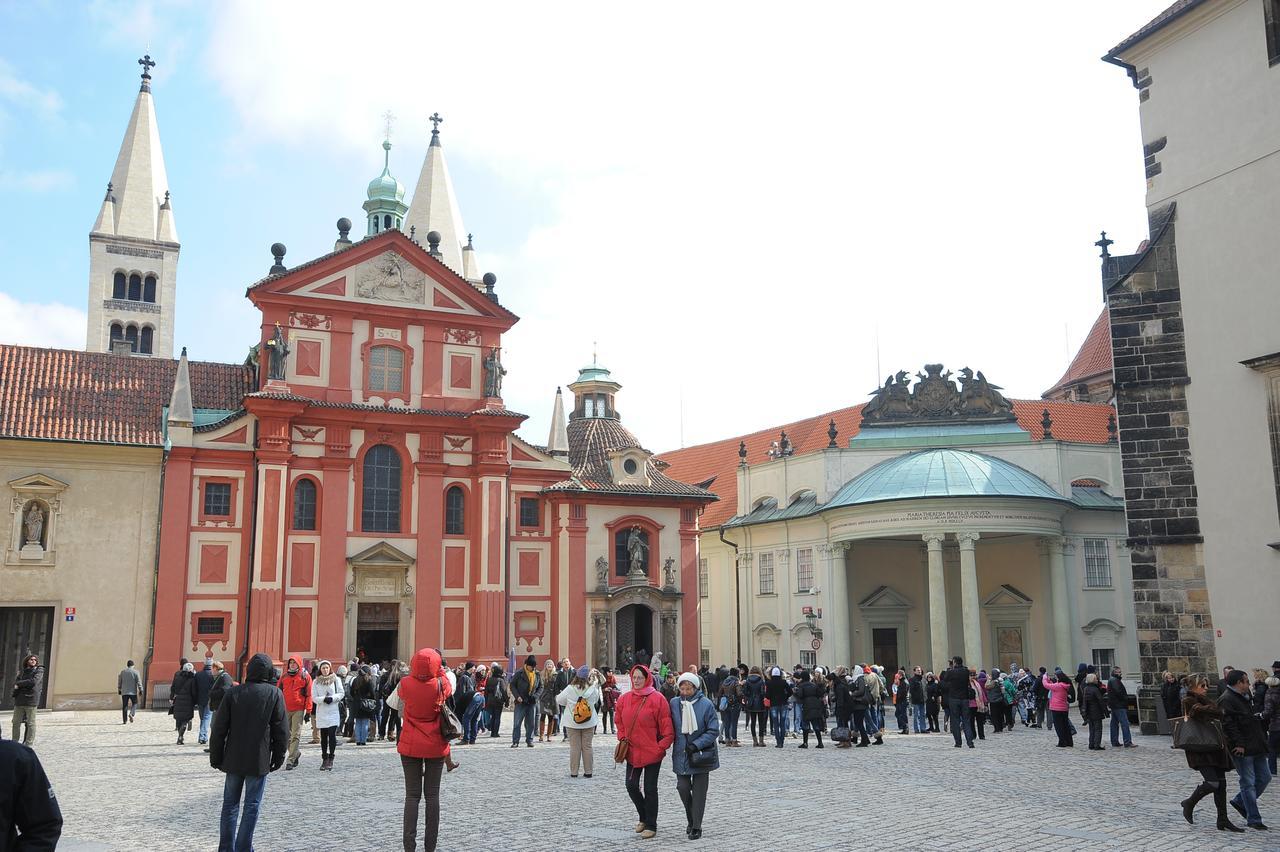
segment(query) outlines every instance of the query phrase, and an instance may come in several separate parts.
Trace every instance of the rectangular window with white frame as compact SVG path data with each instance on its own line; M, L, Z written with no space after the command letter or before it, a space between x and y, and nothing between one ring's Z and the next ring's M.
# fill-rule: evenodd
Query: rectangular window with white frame
M777 665L777 651L773 649L762 649L762 664L766 670Z
M700 558L698 565L699 596L703 598L709 597L709 575L708 562L706 558Z
M1112 581L1108 541L1103 538L1085 538L1083 544L1083 549L1085 568L1085 588L1108 588L1112 587Z
M770 595L775 594L774 573L774 555L771 553L758 553L759 566L758 594L765 595Z
M813 552L812 548L801 548L796 551L797 581L796 591L803 594L815 586L814 579Z
M800 653L800 664L807 669L813 669L817 664L817 652L810 650L802 650Z
M710 666L710 653L709 649L703 648L700 651L700 665L708 667Z
M1092 662L1096 669L1099 680L1104 681L1109 679L1111 675L1111 671L1115 664L1115 650L1111 648L1096 648L1092 650Z

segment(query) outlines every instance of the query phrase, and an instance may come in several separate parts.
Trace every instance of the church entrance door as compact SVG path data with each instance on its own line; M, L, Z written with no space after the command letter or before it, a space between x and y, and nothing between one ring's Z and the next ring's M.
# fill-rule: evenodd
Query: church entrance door
M621 608L615 617L616 633L616 642L615 646L618 650L618 658L619 668L624 669L634 662L638 653L642 650L646 652L645 656L651 658L654 650L653 609L643 604L631 604Z
M41 695L38 699L37 707L45 707L50 681L49 677L54 607L0 607L0 683L8 687L14 682L26 657L33 653L37 655L46 672ZM0 694L0 709L8 710L13 707L12 689L5 688Z
M357 652L364 650L364 659L370 662L382 663L398 657L399 604L394 602L359 602L356 635Z

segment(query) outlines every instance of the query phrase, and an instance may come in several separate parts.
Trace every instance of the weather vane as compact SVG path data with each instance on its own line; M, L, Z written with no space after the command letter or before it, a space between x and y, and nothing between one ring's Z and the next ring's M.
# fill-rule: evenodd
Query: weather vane
M393 124L395 120L395 115L389 110L383 114L385 133L385 137L386 141L390 141Z

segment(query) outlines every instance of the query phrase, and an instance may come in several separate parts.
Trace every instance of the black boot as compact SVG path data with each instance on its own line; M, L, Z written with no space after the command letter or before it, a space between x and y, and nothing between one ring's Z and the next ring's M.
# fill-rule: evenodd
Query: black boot
M824 749L822 734L820 730L815 733L817 740L817 744L816 748L820 749Z
M1180 803L1181 805L1184 818L1189 824L1193 824L1193 812L1196 805L1200 800L1214 792L1214 787L1205 782L1203 782L1196 787L1188 798Z
M1226 804L1226 786L1225 781L1220 781L1212 792L1217 813L1217 829L1226 831L1244 833L1243 829L1231 823L1227 815Z
M803 733L803 739L802 744L798 747L800 748L806 749L810 746L808 746L809 733L807 729Z

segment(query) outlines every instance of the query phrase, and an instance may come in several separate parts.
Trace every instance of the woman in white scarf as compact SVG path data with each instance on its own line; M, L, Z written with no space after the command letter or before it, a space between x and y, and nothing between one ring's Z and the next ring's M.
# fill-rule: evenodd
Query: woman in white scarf
M702 834L701 826L708 789L710 772L718 767L717 739L719 732L719 721L715 706L702 692L700 680L696 674L683 673L677 681L679 695L670 701L673 726L677 736L672 751L672 765L677 777L677 789L685 809L688 823L686 832L689 839L699 839Z

